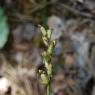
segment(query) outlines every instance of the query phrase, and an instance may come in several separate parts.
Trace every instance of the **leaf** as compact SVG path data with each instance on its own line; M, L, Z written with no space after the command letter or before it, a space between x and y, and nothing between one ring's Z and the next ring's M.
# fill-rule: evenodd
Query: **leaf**
M0 48L3 48L7 41L9 33L9 30L7 22L7 18L4 14L4 12L2 8L0 6Z

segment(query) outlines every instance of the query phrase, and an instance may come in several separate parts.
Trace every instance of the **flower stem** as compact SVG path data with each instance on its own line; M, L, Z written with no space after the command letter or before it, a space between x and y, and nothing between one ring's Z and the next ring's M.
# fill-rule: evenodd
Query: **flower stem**
M47 95L50 95L50 90L51 86L50 88L50 82L47 86Z

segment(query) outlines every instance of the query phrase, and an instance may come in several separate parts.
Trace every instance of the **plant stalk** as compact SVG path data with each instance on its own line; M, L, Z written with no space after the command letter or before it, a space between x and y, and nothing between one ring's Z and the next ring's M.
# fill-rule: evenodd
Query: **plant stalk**
M47 86L47 95L50 95L51 91L50 82Z

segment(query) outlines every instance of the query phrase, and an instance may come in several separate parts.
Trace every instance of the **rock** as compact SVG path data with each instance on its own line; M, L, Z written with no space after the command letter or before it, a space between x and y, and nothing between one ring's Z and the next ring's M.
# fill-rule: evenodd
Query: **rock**
M88 9L93 10L95 9L95 0L85 0L84 3L88 8Z
M54 49L55 53L55 55L60 55L62 52L62 44L59 42L58 42L55 47L55 51Z
M63 21L61 21L63 20L58 17L54 15L52 16L51 15L48 19L48 22L47 23L50 29L53 30L53 31L51 39L54 40L52 39L57 39L61 37L62 36L62 32L65 30L65 26Z
M87 41L86 37L84 33L77 32L73 33L71 37L74 43L76 50L78 54L78 63L82 66L84 66L88 57L89 41L88 43L88 39Z
M20 25L12 32L14 40L15 43L19 43L23 41L29 41L27 42L31 41L31 40L34 36L36 33L36 28L32 23L28 22L26 23L24 23Z

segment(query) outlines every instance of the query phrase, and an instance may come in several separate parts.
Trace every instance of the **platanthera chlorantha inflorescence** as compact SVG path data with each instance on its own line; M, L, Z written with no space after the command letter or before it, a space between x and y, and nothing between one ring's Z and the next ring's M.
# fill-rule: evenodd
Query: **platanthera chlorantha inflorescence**
M45 43L46 49L42 54L42 57L43 63L45 67L46 71L42 70L44 71L39 70L40 76L42 83L46 85L47 89L47 95L50 95L50 91L51 91L50 85L52 74L52 67L51 60L53 53L56 43L56 40L51 40L52 31L51 30L47 30L43 27L40 28L42 33L42 38L44 45Z

